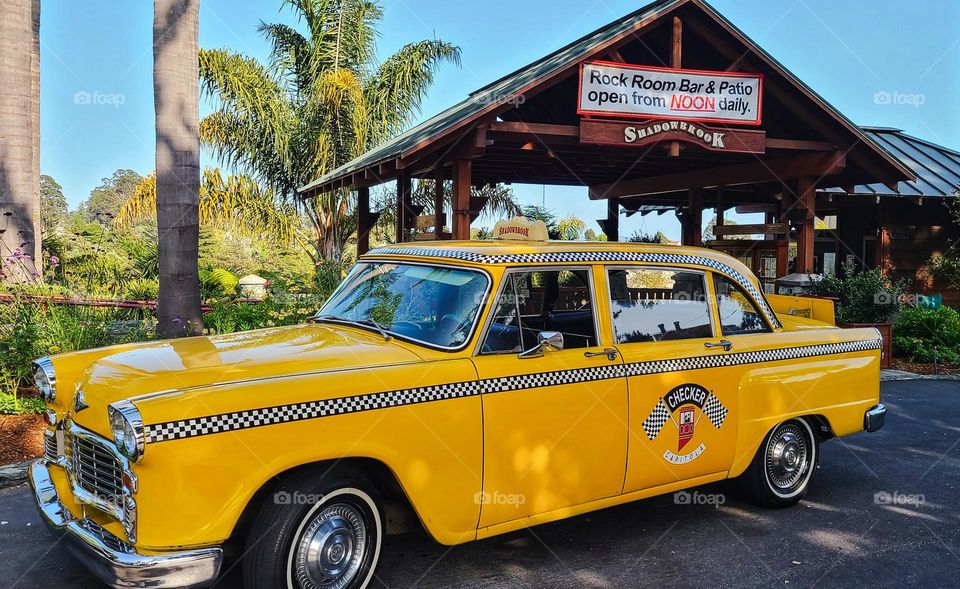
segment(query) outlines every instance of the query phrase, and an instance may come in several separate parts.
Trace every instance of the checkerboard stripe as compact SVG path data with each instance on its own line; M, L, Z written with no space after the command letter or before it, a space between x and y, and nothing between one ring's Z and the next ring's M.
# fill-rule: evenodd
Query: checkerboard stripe
M708 257L677 253L599 251L595 252L546 252L519 254L488 255L469 251L409 247L382 247L370 251L368 255L401 255L456 259L476 263L499 264L597 263L604 262L628 262L695 265L709 268L723 273L734 280L760 304L762 312L774 327L780 327L781 323L763 295L743 274L726 264Z
M648 438L652 441L658 436L662 428L670 419L670 413L669 409L661 397L656 405L647 418L642 424L642 426Z
M174 440L296 421L451 399L575 383L582 383L634 376L794 359L879 349L882 341L877 339L747 352L611 365L504 377L444 384L269 407L146 425L146 442L153 443ZM706 402L704 411L715 426L720 427L727 414L726 408L712 395ZM655 425L644 422L644 428L649 437Z

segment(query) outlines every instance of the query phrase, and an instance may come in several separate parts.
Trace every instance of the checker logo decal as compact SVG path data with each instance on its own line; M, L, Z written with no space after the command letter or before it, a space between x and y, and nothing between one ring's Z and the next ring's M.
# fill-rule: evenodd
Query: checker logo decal
M705 450L707 446L702 442L688 452L680 454L695 437L700 420L706 415L713 426L718 430L722 426L727 410L715 395L700 385L688 383L676 387L660 398L648 417L643 423L643 427L650 441L657 439L668 420L675 426L677 433L677 450L667 449L662 458L673 464L685 464L697 459ZM715 417L710 417L711 412Z
M708 257L686 254L602 251L594 252L542 252L538 253L489 255L466 251L425 248L382 247L370 251L367 255L404 255L454 259L477 263L501 264L506 263L566 263L629 262L696 265L710 268L723 273L734 280L758 302L764 315L774 327L782 327L781 323L761 293L743 274L726 264Z
M878 339L758 351L632 363L624 365L616 364L587 368L528 374L438 385L312 401L146 425L146 442L151 443L181 439L289 422L442 400L536 388L669 372L688 371L723 366L767 362L879 349L882 341ZM656 438L665 424L672 419L673 409L661 399L641 426L651 440ZM728 410L712 393L702 401L701 412L718 430L723 424Z

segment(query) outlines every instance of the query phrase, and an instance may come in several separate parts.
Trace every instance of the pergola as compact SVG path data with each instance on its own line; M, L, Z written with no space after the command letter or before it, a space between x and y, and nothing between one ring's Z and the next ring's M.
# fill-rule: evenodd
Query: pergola
M852 194L856 185L887 185L894 191L898 182L914 178L913 173L702 0L660 0L589 34L547 56L480 89L460 103L300 189L305 196L343 188L356 189L359 209L358 250L365 253L376 212L370 210L370 186L397 181L397 241L402 241L412 230L431 228L416 239L469 239L470 224L485 203L471 196L471 187L500 182L589 187L589 198L607 200L607 217L599 221L609 240L618 241L620 213L675 211L682 224L684 244L700 245L703 208L717 210L716 235L759 234L786 241L794 233L798 249L795 272L813 272L814 224L818 211L832 205L834 195L821 191L830 186ZM676 134L640 147L597 143L594 137L616 121L577 112L580 64L590 60L683 69L763 74L762 124L747 129L732 123L712 126L752 145L742 150L712 150ZM411 178L436 179L436 216L424 219L412 205ZM766 223L759 225L724 225L723 212L734 207L766 213ZM443 181L452 181L452 235L444 233Z

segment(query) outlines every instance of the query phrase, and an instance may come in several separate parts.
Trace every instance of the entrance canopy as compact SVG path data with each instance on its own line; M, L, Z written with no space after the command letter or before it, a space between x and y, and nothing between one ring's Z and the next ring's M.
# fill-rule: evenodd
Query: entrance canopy
M423 227L410 204L409 178L453 180L453 237L469 238L469 224L483 203L469 197L471 187L497 182L586 186L591 199L607 199L610 213L601 223L610 240L617 240L619 212L647 206L675 207L685 226L684 241L698 246L702 208L769 203L773 194L782 201L782 218L807 225L811 251L816 187L891 186L914 177L913 173L872 138L833 108L703 0L658 0L480 89L460 103L300 189L304 196L344 188L358 189L363 225L369 186L398 180L398 240L405 238L403 228ZM434 236L441 239L442 213L438 212Z

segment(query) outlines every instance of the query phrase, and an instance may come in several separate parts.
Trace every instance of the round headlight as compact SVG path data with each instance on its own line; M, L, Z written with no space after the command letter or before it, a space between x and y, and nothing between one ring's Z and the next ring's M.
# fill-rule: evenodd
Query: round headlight
M135 462L139 462L143 454L145 442L144 428L140 413L131 401L124 400L113 403L108 408L109 419L115 444L118 450L129 459Z
M49 403L55 399L56 391L56 380L53 365L49 358L44 357L34 361L35 370L34 381L36 386L40 394L45 401Z

